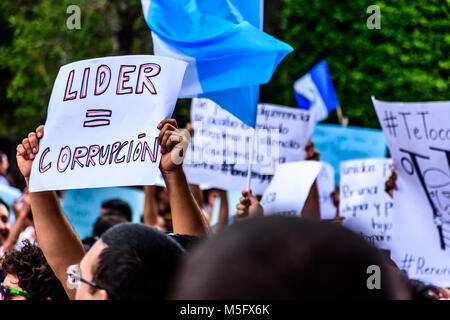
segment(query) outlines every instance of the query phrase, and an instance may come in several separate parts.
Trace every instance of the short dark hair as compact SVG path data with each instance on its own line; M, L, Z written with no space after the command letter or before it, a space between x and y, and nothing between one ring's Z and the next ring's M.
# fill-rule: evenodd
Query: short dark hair
M8 274L16 275L19 281L18 284L21 288L29 293L29 300L43 300L50 298L53 300L69 300L62 285L48 264L40 248L35 245L30 243L28 239L22 242L24 246L19 250L15 250L7 251L1 260L1 264L4 271Z
M162 299L166 298L179 263L184 251L180 245L166 234L150 226L132 223L122 223L111 228L102 235L101 239L107 246L100 254L98 264L93 273L93 281L107 290L115 299L124 300L137 300Z
M120 223L124 223L128 222L123 216L106 213L98 218L94 224L92 236L95 238L96 237L101 237L102 234L109 229L115 225Z
M200 244L190 255L176 282L176 289L173 295L174 299L217 299L256 299L260 300L277 299L384 299L410 298L409 292L405 283L398 278L379 251L360 236L343 227L328 223L295 217L271 216L254 218L233 225ZM380 267L381 290L369 290L367 283L370 276L367 271L372 264Z
M112 199L102 203L101 207L104 209L108 210L109 213L117 215L122 216L128 221L131 222L132 220L132 211L128 203L122 200L118 199Z

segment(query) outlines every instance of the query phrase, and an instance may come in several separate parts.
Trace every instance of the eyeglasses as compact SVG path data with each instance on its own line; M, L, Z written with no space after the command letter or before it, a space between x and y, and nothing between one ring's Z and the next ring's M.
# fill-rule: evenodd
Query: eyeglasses
M104 290L107 292L110 298L114 299L114 296L110 294L110 292L105 288L91 281L81 278L81 272L80 265L72 265L67 268L66 272L68 277L67 280L67 287L70 289L79 289L82 282L91 286L97 289Z
M29 294L27 291L23 290L14 289L9 287L4 286L4 285L2 282L0 285L0 300L8 300L9 294L22 296L26 298L29 298Z

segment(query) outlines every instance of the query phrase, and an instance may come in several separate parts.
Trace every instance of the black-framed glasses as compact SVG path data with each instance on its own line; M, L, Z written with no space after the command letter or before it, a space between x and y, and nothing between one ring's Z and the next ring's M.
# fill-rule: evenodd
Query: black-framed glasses
M27 291L23 290L16 289L5 286L2 282L0 285L0 300L8 300L8 297L11 295L17 295L22 296L28 299L29 298L29 294Z
M91 281L81 278L81 272L80 265L76 264L68 267L66 272L68 277L67 278L67 287L70 289L79 289L81 282L82 282L91 286L97 289L104 290L107 292L110 298L114 299L114 297L109 291L109 290Z

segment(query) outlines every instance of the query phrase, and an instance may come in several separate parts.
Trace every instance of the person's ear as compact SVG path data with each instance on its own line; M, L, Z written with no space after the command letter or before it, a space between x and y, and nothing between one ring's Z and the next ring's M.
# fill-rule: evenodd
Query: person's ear
M111 300L111 296L110 298L106 290L102 289L98 289L94 294L95 300Z

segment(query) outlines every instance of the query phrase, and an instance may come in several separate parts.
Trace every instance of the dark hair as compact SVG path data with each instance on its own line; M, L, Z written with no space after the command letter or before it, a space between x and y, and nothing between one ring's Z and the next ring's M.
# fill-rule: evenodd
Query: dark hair
M120 223L124 223L128 222L123 216L115 215L110 213L106 213L98 218L94 224L92 236L95 238L95 237L99 237L106 231L115 225Z
M204 237L200 236L187 235L177 234L172 234L174 235L170 235L170 237L177 241L181 246L183 249L189 252L200 243L203 241Z
M24 246L19 250L15 250L7 251L1 260L2 267L7 274L11 274L17 276L19 286L30 294L28 300L43 300L50 298L53 300L67 300L68 298L63 287L48 264L41 250L38 246L31 244L28 239L23 241Z
M121 216L125 218L127 221L131 222L132 220L132 211L128 203L122 200L118 199L112 199L102 203L102 208L108 210L108 213Z
M278 299L384 299L410 298L406 285L393 271L379 251L358 235L343 227L328 223L295 217L270 216L250 219L233 225L200 244L190 255L175 284L176 288L173 295L174 299L239 299L255 299L259 300ZM381 290L372 290L368 288L369 278L372 274L367 271L371 265L379 266Z
M440 292L438 288L432 285L426 284L421 281L412 279L409 279L409 285L411 289L414 301L415 300L438 300L438 296ZM430 295L430 291L432 292Z
M101 240L108 246L100 253L98 264L94 271L93 281L107 290L115 299L123 300L166 299L170 284L177 268L179 260L184 252L179 244L164 233L152 227L146 225L130 223L122 223L111 228L102 235Z

